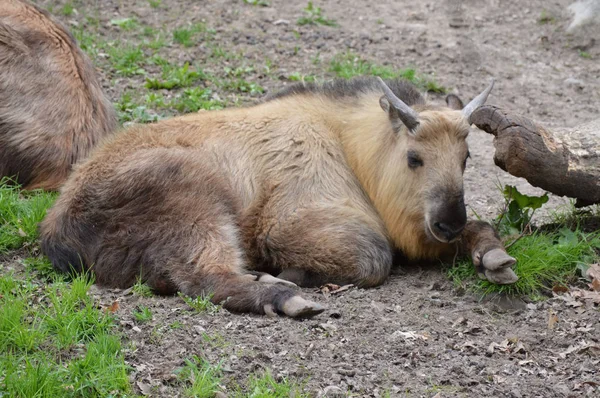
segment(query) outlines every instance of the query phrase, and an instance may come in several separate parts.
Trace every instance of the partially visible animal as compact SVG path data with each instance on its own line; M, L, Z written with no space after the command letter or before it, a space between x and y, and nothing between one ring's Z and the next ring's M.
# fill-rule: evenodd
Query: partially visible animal
M463 188L463 174L469 154L466 141L471 111L485 102L492 85L460 111L427 103L415 87L403 80L387 81L364 78L319 85L296 85L282 91L258 106L186 115L149 125L131 127L99 148L71 176L41 226L42 249L58 270L93 273L100 285L127 288L140 279L159 293L168 294L180 291L188 295L208 295L231 311L308 316L321 312L324 307L301 298L289 283L307 287L329 282L367 287L381 285L389 275L394 247L410 259L439 259L460 252L472 255L475 264L492 282L511 283L516 277L509 267L516 261L507 254L491 225L467 220Z
M47 12L34 4L20 0L3 0L0 4L0 177L12 177L25 189L38 189L55 190L65 181L74 164L86 157L102 138L117 130L116 113L103 91L93 66L87 56L79 49L75 40L65 27Z

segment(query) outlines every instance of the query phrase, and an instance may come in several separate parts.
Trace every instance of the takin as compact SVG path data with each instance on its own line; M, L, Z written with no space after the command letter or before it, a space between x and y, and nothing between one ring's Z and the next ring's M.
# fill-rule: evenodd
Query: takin
M87 156L101 138L115 131L117 127L116 113L103 91L91 62L78 47L75 40L65 27L36 5L20 0L1 0L0 5L0 177L11 177L25 189L38 189L55 190L65 181L74 164Z
M490 224L467 220L463 191L463 174L469 153L466 141L471 112L486 101L492 85L460 111L426 103L420 93L407 81L362 78L349 81L336 81L323 85L294 85L255 106L186 115L148 125L133 126L110 139L74 171L61 190L61 195L41 225L41 246L56 268L66 272L91 272L99 285L125 289L141 279L159 294L211 295L213 301L232 311L305 316L317 314L325 308L300 296L294 286L311 287L328 282L370 287L382 284L390 273L395 248L409 259L439 259L460 252L471 256L481 275L496 283L511 283L517 279L511 267L516 261L508 255Z

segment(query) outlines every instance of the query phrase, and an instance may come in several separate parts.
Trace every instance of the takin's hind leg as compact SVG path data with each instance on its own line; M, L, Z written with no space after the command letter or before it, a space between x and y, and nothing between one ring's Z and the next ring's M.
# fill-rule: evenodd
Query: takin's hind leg
M466 226L461 236L462 248L463 252L470 254L475 267L480 277L494 283L501 284L510 284L517 281L518 277L511 268L516 263L516 259L510 256L506 251L498 235L492 226L486 222L478 221L469 221Z
M392 251L390 243L379 225L373 223L366 215L355 209L331 207L333 208L296 209L293 216L277 222L270 226L262 247L273 267L281 270L278 278L285 279L303 287L316 287L325 283L352 284L362 287L370 287L382 284L388 276L392 265Z
M222 228L218 228L213 231L207 231L206 238L203 242L203 248L193 261L185 264L170 264L167 268L171 270L168 276L178 291L190 296L211 296L211 301L217 304L222 303L225 308L233 312L250 312L269 315L282 314L292 317L308 317L321 313L325 309L322 305L307 300L299 296L291 283L263 274L244 272L244 257L238 245L233 223Z

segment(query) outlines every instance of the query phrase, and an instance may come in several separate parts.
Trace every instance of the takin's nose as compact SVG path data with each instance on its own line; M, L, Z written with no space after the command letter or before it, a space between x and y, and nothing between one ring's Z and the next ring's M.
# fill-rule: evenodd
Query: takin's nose
M457 238L463 230L466 224L461 222L459 223L453 223L435 222L433 225L436 235L443 237L449 242Z

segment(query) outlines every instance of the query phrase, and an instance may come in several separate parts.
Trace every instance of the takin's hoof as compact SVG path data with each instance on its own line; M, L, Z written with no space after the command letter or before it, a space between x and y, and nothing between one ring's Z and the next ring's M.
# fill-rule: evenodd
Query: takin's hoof
M483 268L480 268L478 274L480 278L485 279L493 283L498 284L510 284L515 283L519 278L511 268L503 268L496 270L491 270Z
M308 318L322 313L326 308L320 304L305 299L299 296L293 296L286 301L282 306L280 312L290 317L297 318ZM272 304L268 304L264 306L264 313L269 316L278 316Z
M496 248L498 249L493 249L484 254L481 260L482 265L485 269L490 271L494 271L502 269L508 269L516 263L516 259L510 256L507 252L502 249Z

